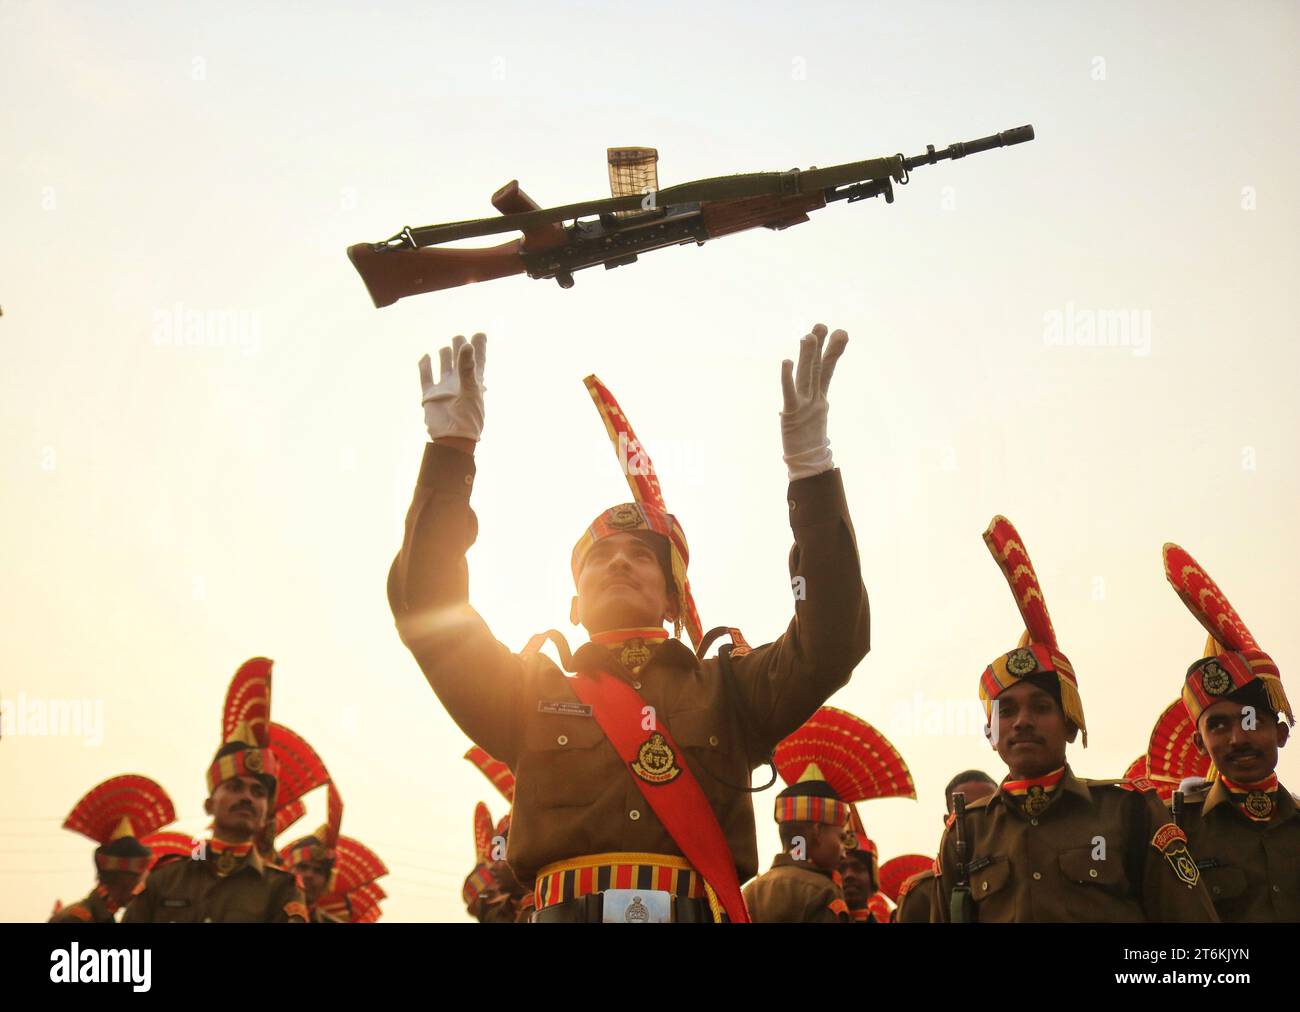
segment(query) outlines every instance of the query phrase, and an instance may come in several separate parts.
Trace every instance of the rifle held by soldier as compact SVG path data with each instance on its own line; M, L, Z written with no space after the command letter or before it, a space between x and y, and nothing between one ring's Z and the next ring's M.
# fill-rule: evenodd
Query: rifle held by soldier
M956 865L955 884L950 897L950 923L973 923L973 906L969 878L969 846L966 836L965 809L965 793L955 791L952 795L953 806Z
M655 148L609 148L611 198L542 209L512 180L492 195L492 203L502 216L404 229L386 241L351 245L347 251L377 307L390 305L403 297L525 273L536 279L554 278L562 288L573 287L573 272L600 264L609 269L635 262L642 253L670 246L703 242L760 226L777 230L807 221L809 213L838 200L853 202L880 196L893 203L893 184L906 185L914 168L1034 140L1034 127L1027 125L939 150L928 144L925 154L909 157L900 154L823 168L733 175L702 179L658 190ZM516 231L523 236L488 248L447 248L446 242Z

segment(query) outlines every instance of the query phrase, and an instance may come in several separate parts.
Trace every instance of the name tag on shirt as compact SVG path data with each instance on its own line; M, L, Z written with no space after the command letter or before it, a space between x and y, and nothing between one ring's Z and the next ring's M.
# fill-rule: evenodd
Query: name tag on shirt
M539 700L538 711L542 713L572 716L592 717L592 706L575 701L567 700L554 701Z
M165 908L185 908L191 905L190 899L163 899L160 904Z

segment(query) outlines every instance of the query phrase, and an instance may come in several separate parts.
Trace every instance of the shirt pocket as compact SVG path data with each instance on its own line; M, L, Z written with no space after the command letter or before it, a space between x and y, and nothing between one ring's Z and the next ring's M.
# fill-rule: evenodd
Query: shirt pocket
M971 894L975 903L982 903L1002 893L1010 882L1011 864L1005 856L991 858L991 862L980 867L969 875Z
M677 712L667 717L668 730L676 744L686 752L692 766L702 771L701 786L708 794L717 794L720 786L730 789L747 788L750 783L750 771L741 746L732 725L717 711L706 707Z
M1247 883L1245 874L1241 868L1227 866L1219 866L1201 869L1202 877L1214 903L1217 904L1238 899L1246 891Z
M594 718L538 714L526 726L517 773L517 788L525 805L534 804L546 808L576 807L590 805L616 782L621 788L629 775L621 769L622 764Z
M1060 854L1058 861L1061 872L1065 879L1078 885L1094 886L1115 895L1123 896L1129 893L1129 883L1121 861L1110 855L1106 860L1095 860L1092 855L1096 847L1085 846L1065 851Z

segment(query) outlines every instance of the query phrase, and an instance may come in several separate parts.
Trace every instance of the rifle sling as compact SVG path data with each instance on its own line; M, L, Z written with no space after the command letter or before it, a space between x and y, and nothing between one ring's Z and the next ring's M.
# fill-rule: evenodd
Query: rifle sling
M818 169L740 174L691 181L655 191L655 205L659 207L685 203L732 200L763 196L795 196L841 185L888 177L900 182L904 173L901 156L889 156ZM510 214L406 229L401 233L420 247L512 231L520 231L579 217L641 209L645 196L638 194Z

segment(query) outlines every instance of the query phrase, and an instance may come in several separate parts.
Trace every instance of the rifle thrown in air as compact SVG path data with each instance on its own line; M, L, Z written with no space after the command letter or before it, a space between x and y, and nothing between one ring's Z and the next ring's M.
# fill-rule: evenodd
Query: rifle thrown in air
M492 203L502 216L419 227L407 227L384 242L352 244L346 251L378 308L404 297L524 273L535 279L554 278L563 289L573 287L573 272L600 264L609 269L635 262L642 253L675 245L703 242L760 226L777 230L807 221L809 213L837 200L852 202L882 196L892 204L894 183L906 185L914 168L1034 140L1033 126L1027 125L938 150L928 144L925 154L909 157L900 154L823 168L732 175L698 180L658 190L656 175L657 151L644 148L609 148L610 177L614 197L542 209L511 180L493 195ZM489 248L437 248L449 242L514 231L523 236Z

